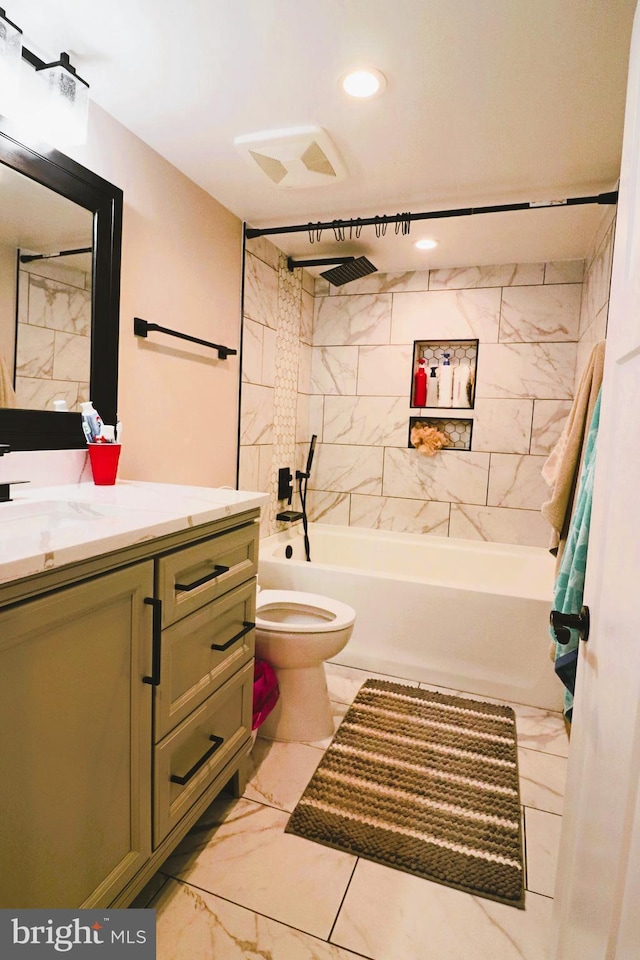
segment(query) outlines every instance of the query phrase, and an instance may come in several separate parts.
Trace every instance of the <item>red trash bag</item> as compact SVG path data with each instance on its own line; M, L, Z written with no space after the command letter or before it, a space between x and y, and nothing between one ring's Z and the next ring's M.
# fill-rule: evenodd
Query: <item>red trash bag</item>
M253 711L252 730L256 729L264 722L275 706L279 698L279 690L277 678L274 669L268 662L256 659L254 669L253 704Z

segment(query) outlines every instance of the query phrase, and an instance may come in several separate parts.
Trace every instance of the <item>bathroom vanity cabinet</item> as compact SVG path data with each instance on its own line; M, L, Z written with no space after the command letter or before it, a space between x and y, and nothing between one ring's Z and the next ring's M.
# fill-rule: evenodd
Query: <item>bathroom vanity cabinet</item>
M211 801L228 784L238 793L244 789L244 765L251 745L255 602L258 547L257 509L150 539L0 585L0 908L125 906L130 903Z

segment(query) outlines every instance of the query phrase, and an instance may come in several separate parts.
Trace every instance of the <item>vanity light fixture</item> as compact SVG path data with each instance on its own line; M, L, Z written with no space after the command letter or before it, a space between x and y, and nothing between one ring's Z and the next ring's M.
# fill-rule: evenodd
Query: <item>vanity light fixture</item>
M10 117L15 115L19 107L21 68L22 30L6 17L5 10L0 6L0 114Z
M438 241L432 239L424 238L414 242L415 247L420 250L427 250L432 249L438 246Z
M380 71L370 68L353 70L341 78L341 85L344 91L350 96L359 99L366 99L375 97L383 93L386 87L386 78Z
M52 63L45 63L23 48L22 53L23 59L35 66L37 87L33 94L32 107L35 115L33 121L41 135L52 142L68 145L80 144L86 142L88 116L89 84L77 75L75 68L71 64L67 53L61 53L59 60Z
M61 53L58 61L47 63L22 45L22 31L6 17L4 9L0 7L0 113L15 121L25 123L38 135L57 145L81 144L86 141L88 112L89 84L78 76L66 53ZM24 71L23 62L34 68L35 74L29 77Z

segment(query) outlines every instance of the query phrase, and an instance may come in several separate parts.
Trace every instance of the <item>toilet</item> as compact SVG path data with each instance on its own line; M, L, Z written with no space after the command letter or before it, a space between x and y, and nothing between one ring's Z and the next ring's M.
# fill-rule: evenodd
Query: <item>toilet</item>
M256 657L270 663L276 672L280 690L280 700L260 728L260 736L271 740L294 741L317 741L333 736L334 728L323 663L339 653L346 645L352 633L356 615L354 609L340 601L316 594L296 591L263 589L258 593L256 612Z

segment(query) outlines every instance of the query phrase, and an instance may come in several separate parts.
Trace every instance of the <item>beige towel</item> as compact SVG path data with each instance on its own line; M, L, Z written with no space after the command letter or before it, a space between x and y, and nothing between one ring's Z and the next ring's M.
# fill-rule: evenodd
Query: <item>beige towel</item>
M594 346L581 378L570 413L558 443L543 466L543 477L552 489L550 500L542 505L542 513L553 529L549 551L557 556L559 564L566 541L584 451L584 447L595 403L602 383L605 348L605 341Z
M2 354L0 352L0 408L5 408L9 407L14 408L17 406L17 399L8 365Z

